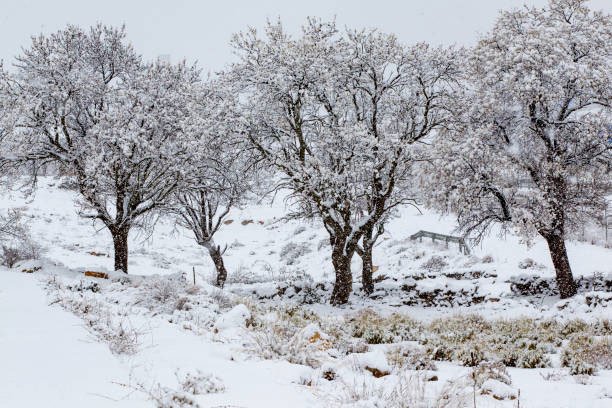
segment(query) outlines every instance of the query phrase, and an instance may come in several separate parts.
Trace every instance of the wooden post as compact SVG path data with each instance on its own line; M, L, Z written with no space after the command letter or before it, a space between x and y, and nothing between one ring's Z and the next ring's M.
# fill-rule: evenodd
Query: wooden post
M196 284L195 268L193 265L192 267L193 283L194 287Z

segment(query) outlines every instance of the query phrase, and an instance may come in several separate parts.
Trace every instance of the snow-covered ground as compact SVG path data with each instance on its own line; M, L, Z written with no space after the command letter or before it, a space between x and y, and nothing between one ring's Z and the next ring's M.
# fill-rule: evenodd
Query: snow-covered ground
M389 366L387 345L370 345L367 353L338 352L332 331L362 309L374 310L383 315L398 313L422 321L460 313L478 313L488 319L527 316L560 320L612 318L612 308L587 306L584 293L567 303L553 297L525 298L513 296L508 281L513 275L536 274L549 278L555 276L544 241L538 240L528 249L514 235L488 237L466 257L455 246L408 239L420 229L450 234L454 226L451 218L407 208L389 226L374 251L374 263L378 268L377 299L364 298L359 292L359 260L354 261L355 291L348 306L336 309L324 303L329 295L328 287L315 291L321 302L298 306L322 317L318 325L306 324L291 336L287 350L302 350L307 357L281 358L271 335L275 313L293 307L305 298L290 295L291 284L330 282L333 278L325 231L316 223L280 221L285 211L284 202L254 204L231 213L216 242L229 245L224 258L230 274L228 287L222 292L210 286L213 264L187 231L175 228L170 220L159 220L152 234L134 233L130 239L129 281L111 272L109 281L84 277L81 271L112 271L112 240L103 228L76 216L73 192L58 187L59 181L43 177L35 198L26 200L16 192L3 198L2 207L22 207L30 219L31 234L45 248L43 259L0 270L0 406L25 407L187 406L190 399L205 407L326 407L330 406L385 407L395 394L405 401L429 400L430 404L443 393L468 396L467 401L454 401L455 406L473 406L470 378L471 368L448 362L436 362L437 371L399 371ZM612 370L599 370L594 377L572 376L559 365L558 354L551 354L552 368L508 368L511 386L491 378L478 385L477 407L523 407L612 407ZM571 241L567 247L575 275L612 274L612 249ZM484 296L477 304L427 306L422 299L407 303L411 291L434 293L448 290ZM505 393L519 398L499 400L491 395ZM477 274L473 279L453 278L456 273ZM530 257L535 262L524 270L518 264ZM376 379L373 369L392 373ZM439 265L428 263L436 255L443 262ZM184 384L199 383L197 392ZM20 271L40 267L32 274ZM196 286L190 284L195 270Z

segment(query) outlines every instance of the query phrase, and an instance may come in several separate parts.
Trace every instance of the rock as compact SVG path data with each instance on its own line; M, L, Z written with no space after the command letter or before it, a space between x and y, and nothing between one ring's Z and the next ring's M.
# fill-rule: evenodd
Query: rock
M93 277L103 279L108 279L109 277L108 273L103 272L89 271L85 271L84 274L84 276Z
M383 371L373 367L366 366L365 369L365 370L370 371L375 378L380 378L384 376L388 375L391 373L388 371Z
M251 318L251 314L247 307L243 303L235 306L227 312L223 314L219 317L214 325L215 332L224 331L222 330L230 329L246 327L247 323Z
M378 349L374 351L368 352L360 354L354 356L359 367L371 372L374 377L379 378L390 374L391 368L388 363L387 359L384 353Z

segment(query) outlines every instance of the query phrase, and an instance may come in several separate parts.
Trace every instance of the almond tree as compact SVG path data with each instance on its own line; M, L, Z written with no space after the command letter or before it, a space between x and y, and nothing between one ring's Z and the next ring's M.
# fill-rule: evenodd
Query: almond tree
M302 36L296 39L289 37L280 24L269 24L262 40L254 30L235 36L234 45L241 59L232 69L229 75L238 88L244 120L243 132L265 161L283 176L276 187L288 189L296 202L296 217L318 217L329 234L336 280L331 300L333 304L347 303L352 287L351 259L356 251L364 255L363 282L366 293L371 292L372 247L386 220L397 206L412 200L400 186L408 180L413 158L409 146L445 122L444 100L454 71L451 52L420 45L407 49L397 42L395 37L374 32L338 32L334 24L311 19L303 29Z
M80 194L80 215L101 221L112 235L115 252L115 270L128 271L128 234L133 227L142 226L153 212L164 207L183 177L180 164L190 154L187 127L194 85L199 82L199 71L184 64L144 63L125 38L125 30L98 25L87 31L73 25L51 35L34 37L31 46L18 55L14 75L2 74L2 92L11 105L10 120L4 120L2 127L7 130L5 146L15 161L35 164L35 170L46 163L55 162L73 175Z
M479 42L467 64L468 85L462 105L468 107L463 121L458 121L452 131L446 132L438 139L439 158L426 174L431 203L440 203L443 208L457 213L460 226L466 234L481 237L493 224L500 223L514 228L528 241L537 233L547 241L554 267L561 298L571 297L577 292L564 242L567 233L603 211L606 195L612 187L611 166L612 160L609 127L611 117L612 27L610 15L589 10L584 0L552 0L546 9L528 8L501 13L492 31Z
M192 148L192 157L184 163L186 176L181 188L174 194L175 204L171 207L179 225L188 229L193 233L197 243L207 250L215 266L216 271L215 284L222 288L227 278L227 271L222 257L227 247L222 248L215 241L215 235L219 230L231 209L242 204L246 195L250 191L254 165L250 159L248 148L244 150L244 145L235 132L234 125L237 120L236 102L230 93L226 92L229 88L220 81L211 81L199 91L198 101L193 106L192 120L189 126L195 136Z
M402 46L393 35L387 35L372 31L348 31L346 41L346 71L342 73L341 92L346 94L350 102L345 106L351 121L364 126L373 140L370 160L374 163L369 177L369 186L363 198L363 210L370 220L365 223L360 247L356 249L362 260L362 285L364 292L370 294L373 290L373 265L372 248L384 230L384 226L396 207L402 204L415 205L418 195L414 187L413 163L421 158L423 149L416 149L415 143L424 141L437 130L446 127L451 117L450 106L454 96L459 72L458 65L462 52L452 48L438 48L423 44L407 47Z

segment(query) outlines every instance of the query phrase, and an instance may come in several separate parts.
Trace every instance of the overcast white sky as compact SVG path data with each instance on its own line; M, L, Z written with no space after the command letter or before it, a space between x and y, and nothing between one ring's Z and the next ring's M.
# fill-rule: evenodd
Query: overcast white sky
M403 42L427 41L437 44L471 44L491 26L499 9L518 7L523 4L544 5L548 0L275 0L96 0L0 0L0 58L9 64L22 47L28 46L31 36L42 32L47 33L57 30L69 23L87 26L100 22L113 25L126 24L129 38L141 54L150 59L168 53L173 61L185 58L190 61L197 60L204 71L220 69L233 58L229 42L232 33L243 30L249 25L259 28L265 24L266 19L280 18L290 31L297 32L307 16L318 16L326 19L335 17L340 26L363 27L374 27L386 32L396 33ZM612 0L591 0L592 7L612 12Z

